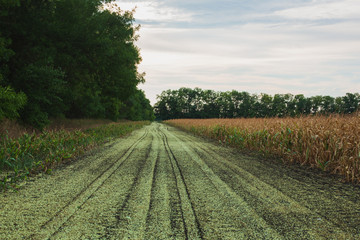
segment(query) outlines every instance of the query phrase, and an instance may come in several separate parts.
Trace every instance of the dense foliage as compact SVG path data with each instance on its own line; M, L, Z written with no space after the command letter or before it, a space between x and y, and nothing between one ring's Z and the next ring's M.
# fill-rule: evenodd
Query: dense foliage
M301 94L297 95L287 94L276 94L272 96L268 94L252 95L247 92L230 91L224 92L218 92L210 90L203 90L199 88L192 89L188 88L181 88L178 90L171 90L163 91L158 97L158 101L155 106L156 117L161 120L185 118L250 118L255 117L259 118L268 117L274 117L297 116L334 113L347 114L355 112L359 109L360 99L360 93L347 93L346 96L336 98L329 96L322 96L306 97Z
M0 85L0 121L5 118L12 119L19 117L19 110L22 109L25 104L27 99L25 94L21 92L19 93L15 93L15 91L9 87L1 87Z
M16 91L26 95L27 101L23 109L18 108L22 120L36 127L42 128L49 122L49 118L63 116L70 118L106 118L115 120L121 117L131 119L153 119L152 108L142 92L137 89L137 85L144 82L144 74L138 72L137 67L141 60L139 50L134 44L138 37L136 33L139 27L133 24L133 13L114 8L110 11L103 7L103 3L109 3L113 1L89 0L0 0L0 87L10 87ZM135 108L138 115L130 113Z

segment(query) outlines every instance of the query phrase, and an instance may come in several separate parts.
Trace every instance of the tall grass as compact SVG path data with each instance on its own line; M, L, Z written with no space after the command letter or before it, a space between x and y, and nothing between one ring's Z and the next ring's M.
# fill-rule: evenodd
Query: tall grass
M223 143L240 148L258 151L267 154L275 155L281 157L284 161L297 162L319 168L326 171L342 175L348 182L360 182L360 115L353 115L351 116L324 116L293 118L243 119L212 119L200 120L190 119L172 120L166 121L166 123L194 133L195 134L215 139Z
M25 179L29 174L33 174L43 172L49 173L58 164L68 161L73 158L82 154L86 151L108 140L122 136L149 123L146 120L142 122L126 122L104 125L99 127L82 130L69 131L65 130L51 131L45 131L40 134L33 133L29 134L26 133L19 137L15 138L11 138L5 134L0 135L0 189L4 190L10 187L15 187L19 180Z

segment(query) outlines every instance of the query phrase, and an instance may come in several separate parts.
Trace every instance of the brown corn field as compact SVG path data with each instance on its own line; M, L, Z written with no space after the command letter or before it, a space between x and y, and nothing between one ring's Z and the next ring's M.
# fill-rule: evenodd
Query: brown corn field
M166 121L166 123L205 137L211 138L234 147L256 151L281 157L284 161L291 162L298 162L304 165L308 165L319 168L325 171L344 176L348 182L360 183L360 114L349 116L323 116L292 118L233 119L179 119Z

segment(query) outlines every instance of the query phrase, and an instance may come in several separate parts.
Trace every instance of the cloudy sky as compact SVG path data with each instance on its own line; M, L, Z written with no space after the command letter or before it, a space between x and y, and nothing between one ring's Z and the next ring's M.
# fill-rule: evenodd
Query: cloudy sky
M234 90L270 94L281 93L304 94L308 96L323 95L342 96L349 92L360 92L360 0L205 0L147 0L140 1L118 0L117 3L120 8L127 10L137 6L135 16L137 25L141 23L140 38L137 44L141 49L142 62L139 67L140 71L146 72L146 83L140 86L153 105L156 101L156 96L164 90L184 87L210 89L220 91Z

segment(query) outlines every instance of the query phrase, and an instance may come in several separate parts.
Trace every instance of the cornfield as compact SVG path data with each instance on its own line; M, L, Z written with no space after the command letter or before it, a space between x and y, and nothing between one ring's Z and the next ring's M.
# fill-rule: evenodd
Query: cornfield
M298 162L304 165L308 165L319 168L326 171L344 176L347 181L356 183L360 183L360 115L342 116L323 116L291 118L237 119L182 119L165 121L168 124L189 131L195 134L217 140L224 144L227 144L239 148L262 152L263 153L281 157L283 161Z
M21 180L26 179L29 175L41 172L50 173L54 167L81 155L85 152L107 141L126 135L132 131L150 123L149 121L142 121L140 122L124 122L113 124L108 124L94 128L83 130L67 131L63 129L56 131L44 131L40 134L25 134L16 138L11 138L6 135L0 135L0 191L10 188L16 188L16 184Z

